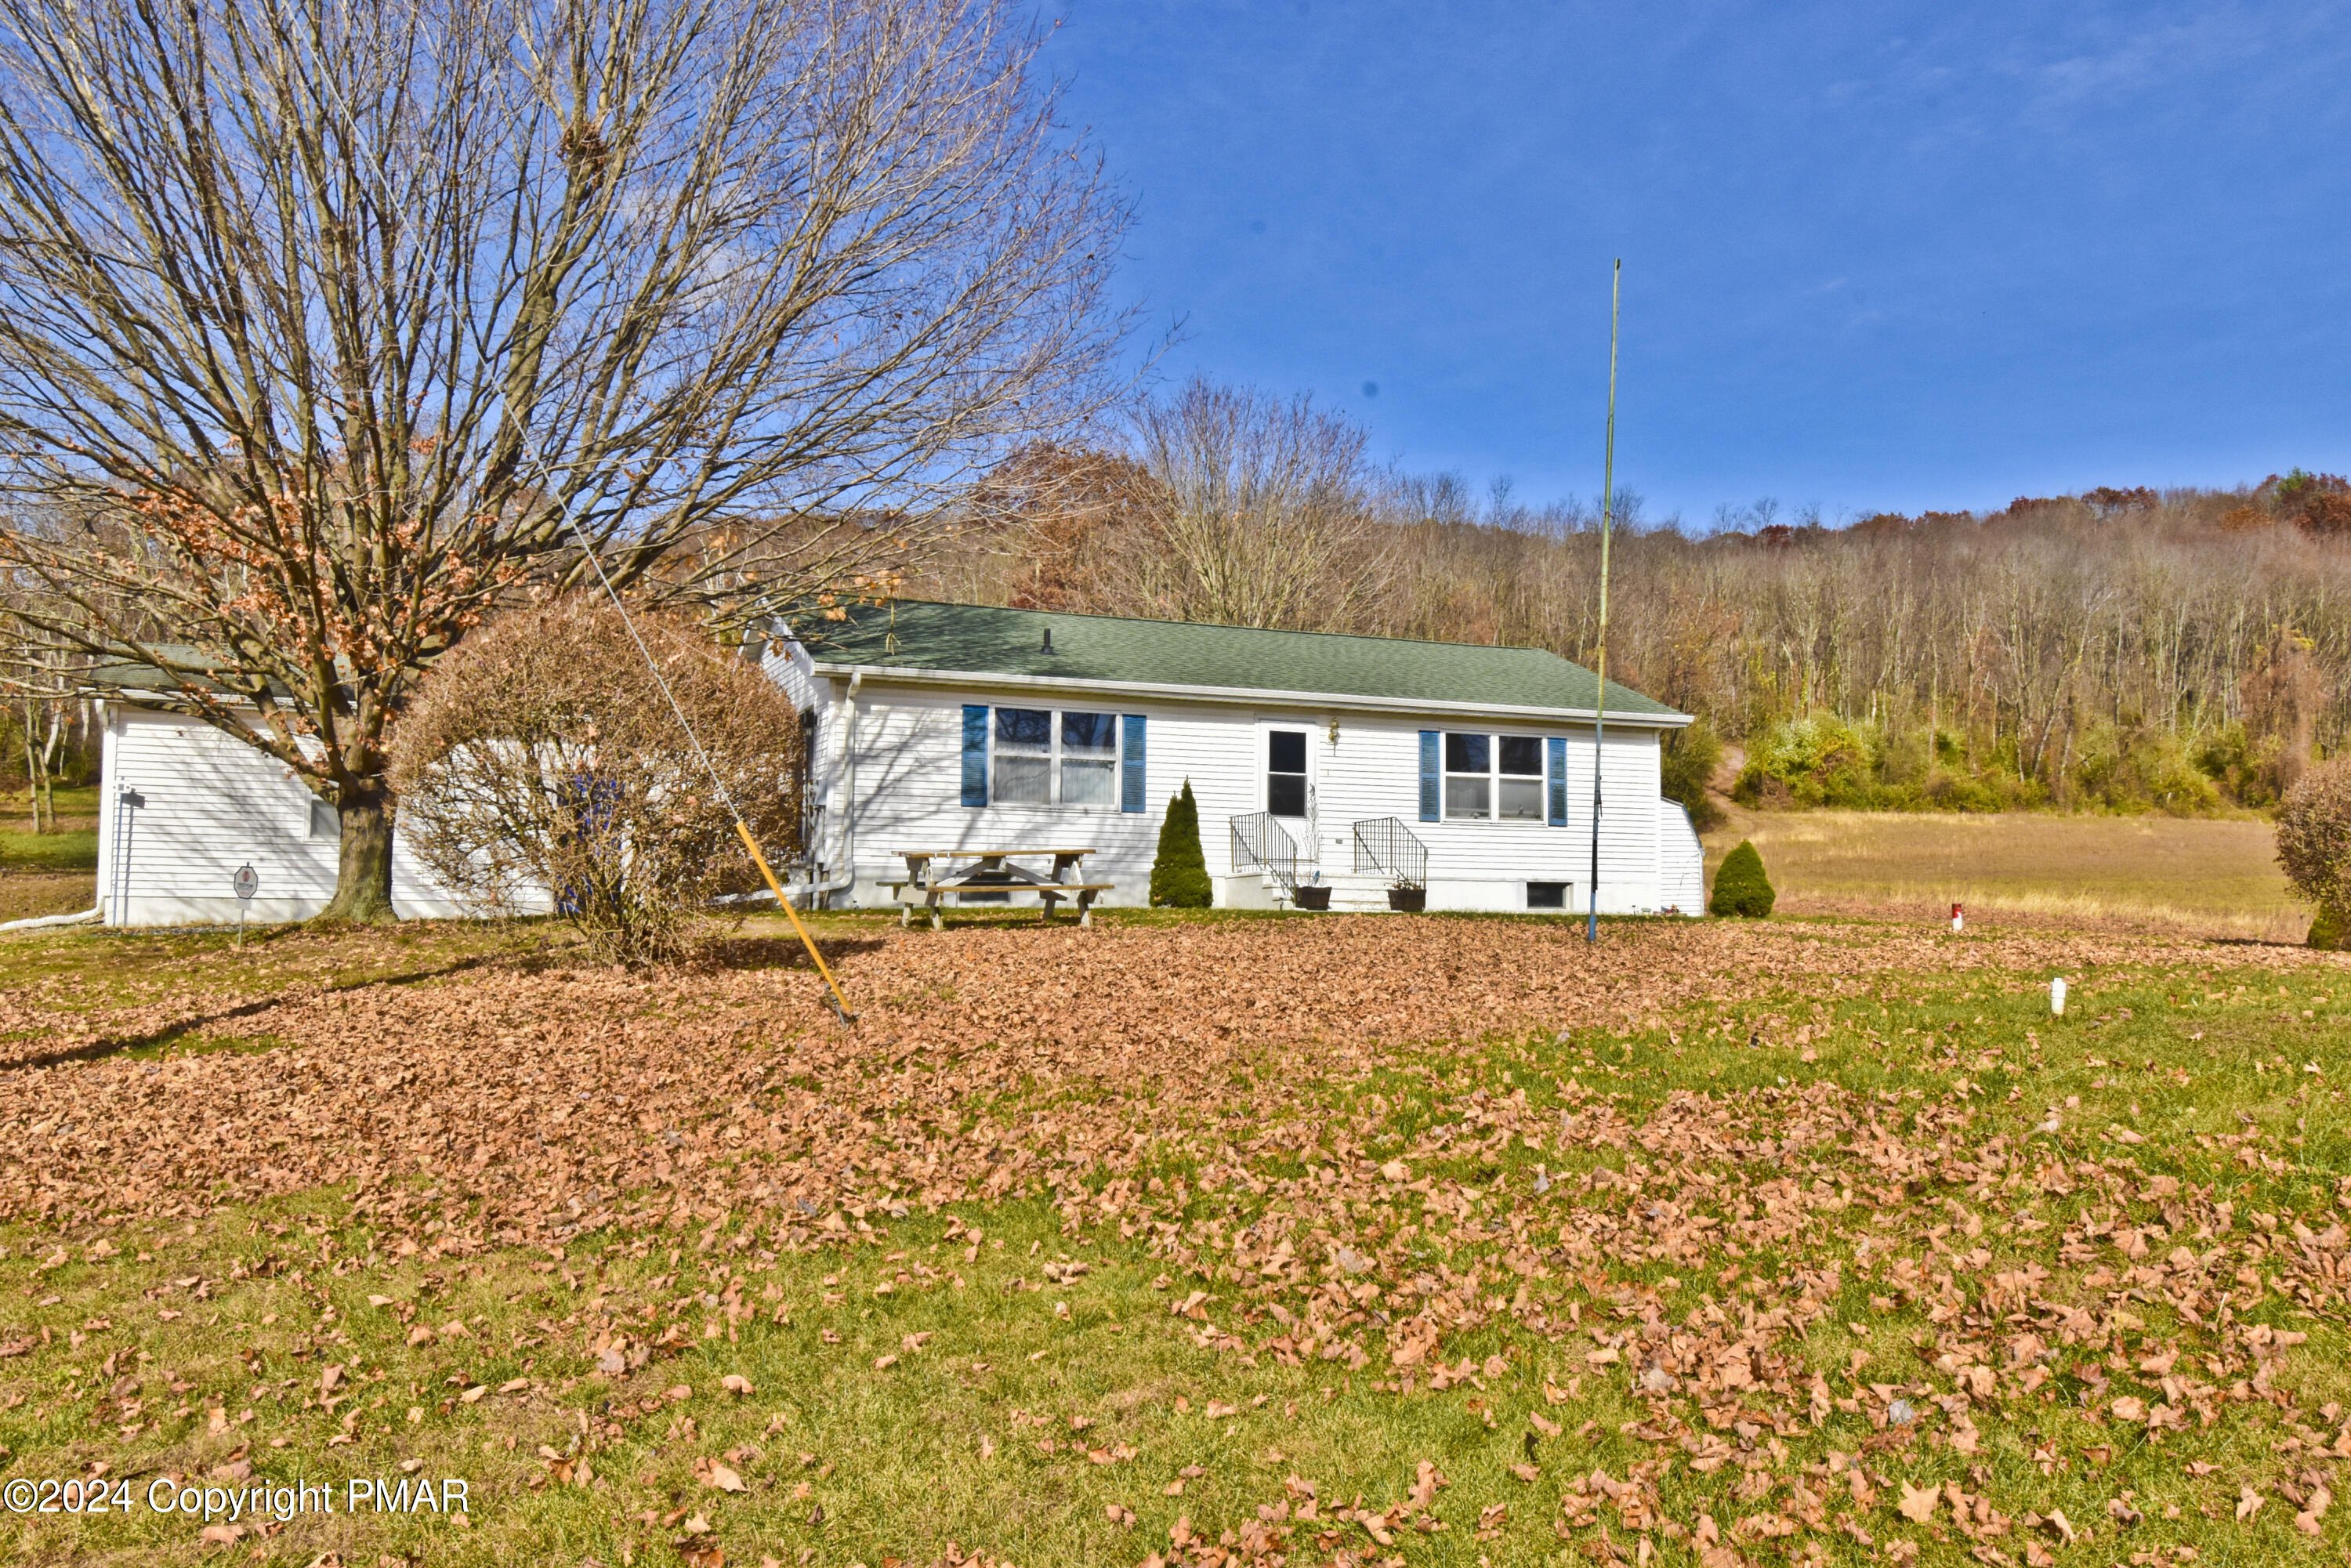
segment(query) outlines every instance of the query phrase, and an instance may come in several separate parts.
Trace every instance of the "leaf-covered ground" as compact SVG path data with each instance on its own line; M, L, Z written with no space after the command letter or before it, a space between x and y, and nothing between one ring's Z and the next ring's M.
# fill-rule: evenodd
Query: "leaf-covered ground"
M1089 931L982 922L936 934L839 918L823 936L863 1019L845 1034L817 1009L805 962L762 929L706 968L646 977L574 967L546 938L462 929L272 936L236 955L214 937L41 933L0 953L25 979L0 1000L0 1479L72 1476L238 1490L304 1478L467 1479L465 1511L203 1521L146 1512L8 1519L27 1559L342 1561L1227 1563L1852 1562L2063 1563L2341 1561L2351 1155L2341 1092L2351 965L2294 949L2026 932L1949 935L1868 925L1623 923L1593 951L1562 924L1511 919L1132 917ZM2069 1016L2048 1017L2047 981L2071 980Z

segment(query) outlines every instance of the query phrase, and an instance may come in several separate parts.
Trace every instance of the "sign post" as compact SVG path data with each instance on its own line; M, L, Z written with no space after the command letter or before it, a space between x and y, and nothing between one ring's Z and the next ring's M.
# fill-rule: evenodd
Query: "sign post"
M249 862L241 865L234 874L232 881L233 890L239 903L239 917L235 945L241 951L247 910L257 890L259 876Z

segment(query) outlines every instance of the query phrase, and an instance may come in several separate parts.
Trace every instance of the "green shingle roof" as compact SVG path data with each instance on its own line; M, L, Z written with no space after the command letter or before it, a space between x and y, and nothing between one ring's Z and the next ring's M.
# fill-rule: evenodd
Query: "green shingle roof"
M851 606L843 622L809 613L791 617L793 630L819 663L922 672L949 672L1416 701L1593 711L1594 673L1544 650L1270 630L902 600L892 604ZM1612 681L1606 687L1608 714L1656 718L1683 716L1666 706ZM1053 652L1043 651L1050 629Z

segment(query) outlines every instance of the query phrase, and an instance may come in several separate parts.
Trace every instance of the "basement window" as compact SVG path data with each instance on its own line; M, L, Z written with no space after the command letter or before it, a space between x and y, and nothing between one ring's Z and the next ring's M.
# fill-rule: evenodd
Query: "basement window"
M1565 909L1566 896L1569 883L1561 882L1529 882L1526 885L1526 907L1530 909Z

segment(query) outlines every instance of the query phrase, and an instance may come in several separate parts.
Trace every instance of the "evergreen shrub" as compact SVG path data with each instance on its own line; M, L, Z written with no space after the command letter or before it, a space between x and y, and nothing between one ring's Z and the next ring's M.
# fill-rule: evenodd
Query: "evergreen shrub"
M1212 890L1199 833L1198 809L1188 778L1178 795L1172 799L1162 826L1150 883L1149 902L1153 907L1207 908L1212 904Z
M1750 841L1742 841L1725 859L1718 870L1708 904L1709 914L1760 918L1770 916L1777 898L1760 855Z

